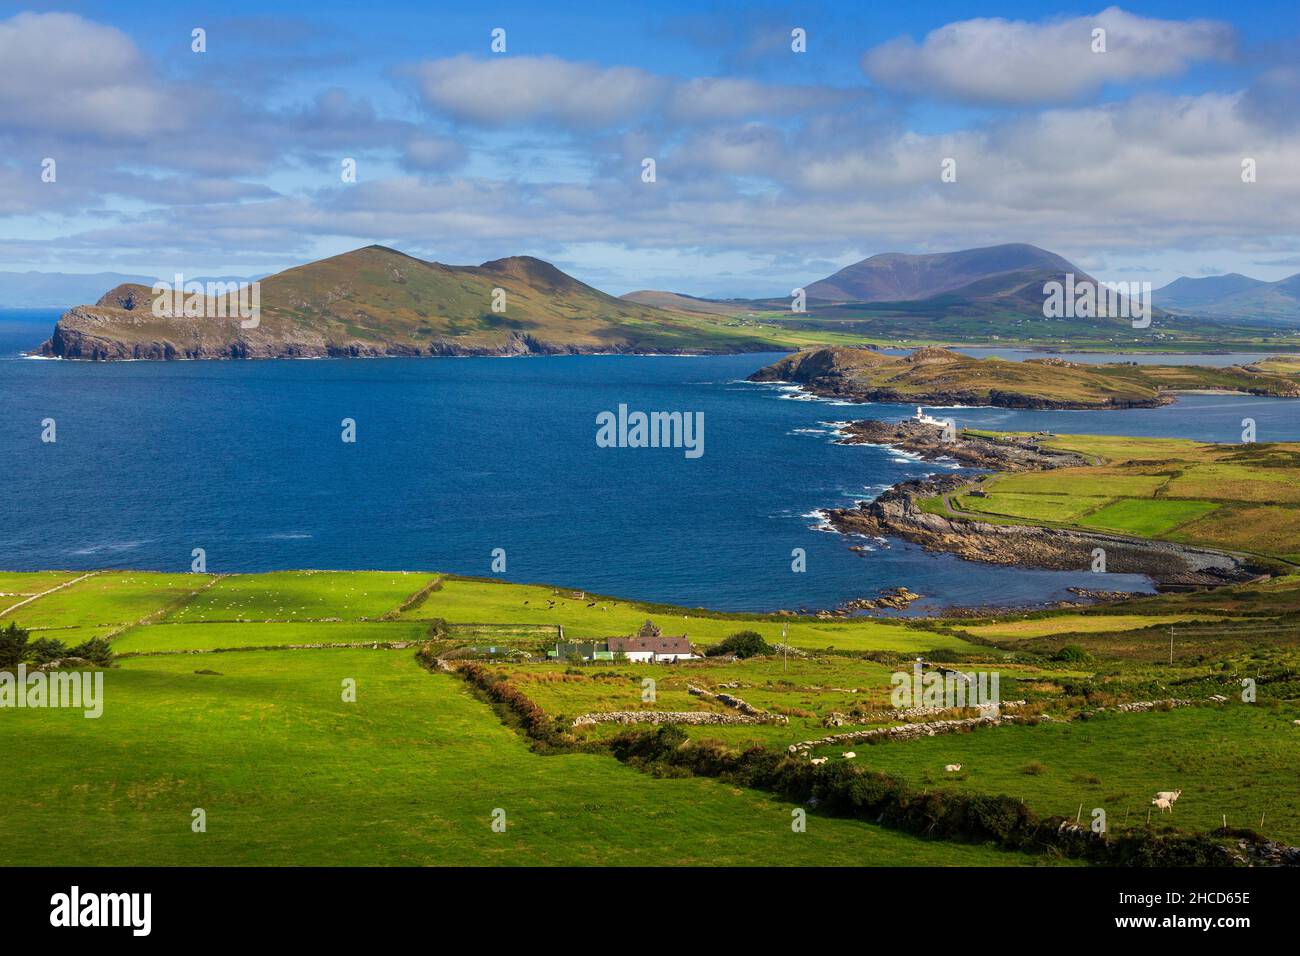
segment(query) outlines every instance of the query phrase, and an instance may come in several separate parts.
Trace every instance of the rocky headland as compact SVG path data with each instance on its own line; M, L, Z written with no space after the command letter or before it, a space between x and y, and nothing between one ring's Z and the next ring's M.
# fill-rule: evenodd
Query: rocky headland
M853 508L826 510L827 519L840 533L895 537L974 561L1059 570L1090 570L1095 549L1104 549L1108 572L1146 574L1161 588L1212 586L1245 582L1257 575L1239 559L1223 552L1168 542L1083 530L997 523L925 511L920 502L953 494L971 485L970 475L944 474L899 483L870 502L862 502ZM1028 437L1005 442L958 434L953 440L944 441L942 427L916 422L893 423L866 421L853 423L846 428L845 442L889 445L928 458L944 457L977 467L1008 471L1082 466L1089 463L1082 456L1045 449Z

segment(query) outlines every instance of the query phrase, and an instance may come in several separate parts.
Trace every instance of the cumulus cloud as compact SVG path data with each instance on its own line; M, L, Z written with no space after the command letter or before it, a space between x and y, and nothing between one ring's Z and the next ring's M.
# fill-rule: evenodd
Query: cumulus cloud
M119 30L71 14L55 13L22 13L0 24L0 125L16 129L33 128L116 139L137 137L178 129L182 124L182 102L151 84L151 73L133 41Z
M950 23L931 32L919 43L906 36L868 50L862 59L863 70L879 85L914 94L981 103L1023 104L1069 101L1096 91L1104 84L1175 76L1194 62L1231 59L1235 50L1235 33L1230 25L1206 19L1179 21L1142 17L1112 6L1095 15L1034 22L981 18ZM1093 52L1093 30L1105 30L1105 52Z
M660 121L675 124L695 124L755 117L776 117L833 109L865 99L866 90L826 86L763 83L743 77L700 77L681 79L655 74L635 67L607 67L546 56L478 59L465 55L418 63L412 69L422 101L435 113L466 123L493 127L517 124L551 125L574 130L619 127L639 122Z
M764 82L750 76L665 76L640 68L521 56L435 59L398 72L394 101L413 87L428 114L417 123L386 111L384 90L311 86L316 70L294 77L294 98L266 99L215 77L189 88L158 71L123 33L76 17L23 15L0 23L0 81L0 141L0 217L13 217L0 237L0 253L58 265L58 259L118 263L258 261L267 272L319 252L381 242L442 261L473 262L522 251L581 261L581 248L619 266L632 286L638 261L727 266L768 289L762 269L817 268L855 252L955 248L1009 241L1031 241L1086 263L1121 254L1202 247L1277 259L1295 251L1300 197L1300 128L1289 115L1297 80L1294 67L1259 64L1240 86L1181 97L1155 91L1082 105L1073 98L1109 80L1171 75L1187 63L1231 47L1231 33L1203 21L1170 24L1109 9L1095 17L1003 26L989 34L980 20L951 25L901 50L926 63L925 91L1013 104L1018 86L1057 103L969 120L954 128L905 121L910 99L875 90ZM154 106L127 120L99 103L126 86ZM365 156L361 182L343 185L337 173L339 156ZM59 184L40 189L36 156L59 156ZM19 93L50 83L62 98L43 111ZM1069 57L1076 41L1090 59L1080 87ZM1091 28L1106 23L1109 53L1090 53ZM1242 157L1258 161L1259 182L1241 183ZM957 183L940 183L940 162L957 159ZM641 182L641 159L658 162L656 183ZM926 59L950 42L953 62L936 66ZM238 148L211 148L213 129L222 131ZM6 49L42 81L16 71ZM42 42L41 58L19 48Z
M606 67L570 61L551 56L512 56L481 60L464 54L454 57L420 63L413 69L424 101L436 111L459 120L487 125L503 125L513 123L552 122L575 127L590 127L618 123L642 112L665 90L665 80L636 67Z

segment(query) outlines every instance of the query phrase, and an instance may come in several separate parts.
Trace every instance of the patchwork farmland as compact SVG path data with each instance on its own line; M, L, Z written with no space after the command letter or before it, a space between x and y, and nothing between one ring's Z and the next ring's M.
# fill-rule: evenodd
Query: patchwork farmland
M1295 596L1276 581L1221 591L1213 606L1185 606L1182 596L1159 596L1119 614L1088 609L995 618L895 621L722 614L631 602L541 585L518 585L429 573L303 572L225 576L133 572L4 574L0 625L24 628L33 647L108 641L104 716L93 721L72 710L5 710L0 728L6 751L21 754L27 771L0 781L4 805L23 809L0 820L6 864L37 862L39 849L20 835L78 819L77 862L216 864L591 864L1041 865L1069 860L1040 840L1015 845L994 835L925 836L903 820L886 826L733 774L683 773L633 752L639 740L682 734L674 753L767 754L797 775L848 768L896 781L910 800L1006 797L1034 820L1068 823L1103 808L1111 836L1159 840L1194 838L1235 851L1243 841L1300 842L1300 808L1292 785L1300 749L1297 656L1283 607ZM973 718L974 709L900 713L891 699L893 675L911 670L919 657L929 671L997 671L1009 721L911 737L868 733ZM556 641L630 635L649 618L689 638L699 657L669 665L546 659ZM1173 664L1167 661L1168 627L1231 632L1225 643L1176 643ZM751 657L705 654L738 632L755 635L761 650ZM1183 789L1174 813L1148 815L1151 793ZM1243 632L1266 621L1279 639L1244 642ZM866 734L861 743L812 743L842 734ZM804 831L792 829L792 809L809 814ZM204 811L206 833L191 830L197 809ZM1242 678L1257 688L1252 702L1243 701ZM504 834L491 827L498 810L508 823ZM1132 702L1156 702L1141 713L1125 711Z

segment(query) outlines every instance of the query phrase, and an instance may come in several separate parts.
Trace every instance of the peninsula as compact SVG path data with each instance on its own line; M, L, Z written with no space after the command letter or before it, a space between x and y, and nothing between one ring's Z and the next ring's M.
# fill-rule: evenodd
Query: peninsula
M939 347L921 347L906 355L893 356L872 348L828 347L800 351L749 375L750 382L791 382L818 396L857 402L911 404L989 406L1028 409L1115 409L1159 406L1173 402L1176 391L1210 390L1278 397L1300 397L1300 378L1294 358L1280 357L1257 364L1228 367L1141 365L1131 363L1083 364L1052 357L1012 361L995 358L980 359Z

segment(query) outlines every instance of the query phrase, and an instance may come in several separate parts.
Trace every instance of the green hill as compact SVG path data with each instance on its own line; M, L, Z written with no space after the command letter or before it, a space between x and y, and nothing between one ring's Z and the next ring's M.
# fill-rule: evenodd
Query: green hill
M512 257L463 268L424 261L381 246L370 246L275 274L260 281L260 319L255 328L243 328L230 309L218 308L219 318L156 317L152 312L154 293L143 285L120 285L91 306L79 306L62 315L43 354L86 359L185 359L602 352L746 351L783 346L773 335L724 326L715 318L669 311L615 298L579 281L538 258ZM218 306L228 305L229 295L208 301Z

